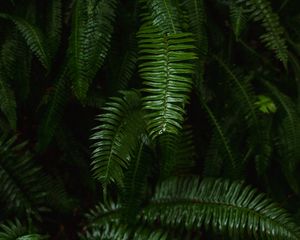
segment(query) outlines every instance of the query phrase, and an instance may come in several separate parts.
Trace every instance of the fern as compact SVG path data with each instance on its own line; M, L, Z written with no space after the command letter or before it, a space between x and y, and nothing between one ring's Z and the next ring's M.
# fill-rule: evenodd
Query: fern
M139 59L144 62L140 62L139 69L140 75L144 80L145 87L143 91L149 94L144 97L144 108L147 112L146 117L148 120L148 127L152 138L156 138L159 134L168 133L177 134L181 127L184 117L185 112L184 107L189 99L189 93L192 87L192 81L189 75L193 73L193 64L189 61L196 59L196 55L191 51L195 48L192 44L194 41L190 33L183 33L164 35L160 34L154 27L146 27L141 29L138 35L139 39L140 55Z
M127 223L133 223L137 214L141 206L141 204L145 198L147 186L147 178L149 175L149 170L153 161L151 154L149 150L146 145L148 141L144 135L141 140L138 148L134 154L133 153L133 158L129 164L127 171L125 172L124 181L124 186L121 193L121 205L123 209L123 215Z
M105 186L112 182L122 185L123 179L123 169L127 168L131 158L131 155L138 146L138 137L144 130L144 126L143 115L141 111L141 101L139 92L135 91L129 91L123 92L121 97L112 97L110 103L109 101L103 109L105 113L98 116L97 120L101 123L94 129L94 133L91 138L94 142L92 146L93 150L92 158L93 160L92 164L95 177Z
M25 20L21 18L2 13L0 13L0 18L3 18L11 21L14 22L17 28L21 33L26 41L27 44L32 51L37 57L45 68L49 71L51 63L50 60L50 55L46 46L46 42L44 38L44 36L39 29L35 26L34 26Z
M179 19L178 12L172 0L151 0L149 1L148 2L148 9L150 10L152 19L152 23L154 27L158 28L161 33L173 33L173 34L181 32Z
M33 234L23 225L21 223L17 218L15 221L8 221L4 224L3 222L0 226L0 240L11 240L15 239L22 240L39 240L46 239L46 237L38 234Z
M237 0L236 3L243 3L243 6L245 6L245 9L249 11L251 15L249 16L255 21L260 21L262 25L267 32L261 35L261 39L269 49L274 51L278 59L283 63L286 68L288 56L287 47L285 42L285 38L283 37L284 33L283 27L280 25L279 18L277 14L273 12L270 2L267 0Z
M16 144L16 137L8 138L3 134L0 139L0 179L2 184L0 189L1 195L0 199L7 212L16 211L20 214L24 214L26 212L32 212L37 217L41 207L44 206L45 200L47 193L41 184L43 182L44 176L40 168L33 163L31 153L24 151L24 147L25 143Z
M88 89L91 82L97 72L103 63L108 50L112 32L113 30L113 24L115 16L114 11L117 5L117 0L109 1L108 0L94 1L77 0L75 6L73 17L72 30L69 49L70 69L71 78L73 79L73 89L76 97L81 101L85 100Z
M12 84L14 89L15 95L18 101L23 103L27 98L30 91L30 85L29 87L32 56L30 51L27 47L22 38L21 34L15 30L10 34L5 41L2 46L1 53L1 60L3 68L2 71L4 71L6 77L8 82ZM18 71L15 70L15 66L18 66ZM12 106L11 109L15 109Z
M196 40L195 44L197 47L197 49L202 56L206 56L208 51L208 41L205 27L206 23L206 14L205 7L203 1L204 0L187 0L183 2L183 6L187 11L188 21L190 29L190 30L194 35Z
M267 238L274 239L299 239L300 234L299 229L292 220L285 210L281 209L264 195L260 194L249 186L245 186L239 182L231 182L224 180L205 179L201 183L197 177L192 178L182 178L174 179L164 182L157 188L154 196L147 207L143 211L143 218L149 223L153 224L158 221L165 226L178 226L183 225L187 228L198 229L202 224L216 232L225 233L235 239L247 236L258 239L263 239Z

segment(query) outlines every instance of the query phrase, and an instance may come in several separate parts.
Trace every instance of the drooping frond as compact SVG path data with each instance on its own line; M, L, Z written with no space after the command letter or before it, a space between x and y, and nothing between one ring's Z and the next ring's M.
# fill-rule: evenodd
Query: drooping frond
M123 179L123 171L128 165L131 159L131 155L135 150L137 148L140 134L144 131L144 124L143 115L141 111L141 98L138 91L124 91L120 97L112 97L110 102L107 103L103 109L104 113L99 115L97 119L100 123L94 130L94 132L90 139L94 141L92 148L94 149L92 156L93 161L92 163L94 175L104 186L109 183L113 182L122 185Z
M32 55L30 50L27 46L23 39L22 35L16 29L6 39L2 46L1 53L1 58L0 62L2 62L3 70L4 71L9 83L13 84L15 95L19 102L24 103L27 98L30 91L30 85L29 87L30 80L30 76ZM18 71L16 71L16 66L18 66Z
M87 13L87 3L83 0L76 0L72 18L72 31L70 36L69 45L69 54L70 64L69 62L70 70L70 75L73 82L75 95L80 99L83 98L84 100L91 79L89 79L88 71L89 65L89 56L91 46L88 46L88 44L91 40L93 38L92 34L94 29L86 29Z
M278 104L278 113L282 112L283 114L280 120L279 135L280 158L279 159L285 176L290 186L296 193L300 194L300 188L297 175L297 168L300 162L300 119L299 114L295 105L291 99L286 95L278 90L275 86L268 82L265 82L266 87L269 89L272 95Z
M2 204L8 212L17 212L23 215L25 211L37 214L39 211L39 207L43 206L47 193L47 189L43 189L42 183L45 175L42 173L41 168L35 165L29 152L24 150L25 143L16 144L16 136L8 138L3 134L0 139L0 179L1 183L0 190L0 200Z
M185 111L185 106L189 99L189 94L192 87L192 82L191 75L194 71L194 64L190 61L198 59L193 51L195 48L193 44L194 40L190 33L182 33L163 35L156 28L146 25L140 29L138 34L139 40L140 55L139 59L141 62L139 65L140 76L144 79L145 88L143 90L147 95L143 98L144 102L144 108L146 111L146 116L151 137L154 138L164 133L178 134L184 119Z
M187 0L183 2L183 7L187 10L188 20L189 26L191 31L194 35L196 41L195 44L197 47L197 49L201 55L206 56L208 51L208 42L207 35L205 27L206 21L206 12L204 6L203 0Z
M250 17L255 21L259 21L265 29L266 31L261 37L262 42L264 42L267 47L275 52L276 56L284 65L286 68L288 56L287 48L284 36L284 31L279 21L279 16L275 13L273 11L269 0L237 0L236 3L242 3L242 6L251 14Z
M7 221L6 223L2 223L0 226L0 240L15 240L13 239L20 240L39 240L46 239L46 237L38 234L29 233L31 232L23 225L21 223L17 218L15 221Z
M148 4L148 8L151 14L152 20L152 25L156 27L162 33L171 33L173 34L181 32L180 27L180 23L177 9L173 1L171 0L150 0L146 3Z
M143 136L136 151L133 155L128 167L125 173L124 180L124 186L121 193L121 201L120 203L123 209L123 215L127 223L133 223L137 214L141 207L141 203L145 200L146 191L147 187L147 179L149 175L149 171L151 167L153 161L153 157L150 152L150 150L147 146L147 136Z
M221 179L206 179L201 181L195 176L190 178L176 178L164 182L157 188L154 196L147 207L143 211L142 217L148 223L154 224L158 222L163 226L169 226L173 227L184 226L189 229L193 229L197 230L200 226L204 226L209 229L217 233L227 234L234 239L240 239L246 236L257 239L299 239L300 235L299 227L294 223L288 213L274 203L263 194L259 194L256 190L239 182L232 182Z
M244 30L246 26L248 19L246 12L243 6L241 6L232 1L230 4L230 16L231 26L236 39L239 40L241 34Z
M95 48L96 52L94 53L92 61L98 69L103 65L106 56L110 47L110 43L112 34L114 29L114 24L116 16L116 11L119 1L117 0L102 0L100 1L99 1L95 8L96 26L96 30L95 41L96 43Z
M37 145L37 150L40 151L44 150L51 141L54 135L58 125L63 115L64 108L68 99L69 93L68 79L67 72L68 70L66 66L62 71L58 78L53 90L54 91L50 97L50 101L49 102L47 111L44 116L41 122L38 132L39 139Z
M79 100L85 100L89 86L95 75L103 63L109 48L111 36L113 31L113 25L115 17L115 11L118 0L109 0L93 1L77 0L75 4L74 14L73 12L72 32L70 38L69 48L70 72L73 82L73 89L76 96Z
M50 56L49 52L44 35L42 33L37 27L31 24L25 20L21 18L2 13L0 13L0 18L3 18L11 21L14 22L17 28L21 33L25 40L28 46L37 57L45 68L49 71L51 63L50 60Z
M49 4L50 4L48 15L47 28L47 41L49 45L50 53L51 56L54 57L58 49L61 37L62 21L62 5L61 0L51 0Z

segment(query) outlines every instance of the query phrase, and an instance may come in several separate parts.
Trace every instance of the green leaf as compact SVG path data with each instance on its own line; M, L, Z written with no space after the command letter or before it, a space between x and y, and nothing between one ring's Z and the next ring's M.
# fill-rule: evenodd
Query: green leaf
M21 33L25 40L27 44L32 51L37 57L45 68L45 69L49 70L51 65L50 58L49 50L46 44L45 38L41 31L35 26L34 26L25 20L21 18L2 13L0 13L0 18L3 18L11 21L14 22L17 28Z
M151 138L155 138L164 133L178 134L184 119L185 111L185 106L189 100L189 96L192 86L192 81L191 76L194 72L194 63L191 61L197 59L196 54L193 52L195 48L193 44L194 40L190 33L181 33L164 35L158 32L156 28L150 26L146 27L141 28L138 34L139 39L140 57L139 72L144 81L144 88L145 96L143 100L144 109L146 112L147 123Z
M92 145L93 150L92 157L93 161L92 163L94 175L103 185L104 187L111 182L118 184L123 185L123 170L127 168L128 164L131 160L131 154L134 153L136 148L138 147L139 137L144 131L144 125L143 114L141 110L141 101L139 92L135 91L123 91L121 97L112 97L103 109L104 113L99 115L97 119L100 124L94 128L94 132L90 139L94 141Z
M143 212L142 217L149 224L154 224L158 221L162 226L169 227L175 227L184 226L188 229L192 229L199 230L202 225L216 233L228 234L232 239L241 239L247 237L258 239L299 239L300 235L299 227L293 221L287 212L274 203L263 194L259 194L256 190L237 181L233 182L222 179L205 179L201 181L196 177L188 178L177 178L166 181L157 187L155 194L148 205Z

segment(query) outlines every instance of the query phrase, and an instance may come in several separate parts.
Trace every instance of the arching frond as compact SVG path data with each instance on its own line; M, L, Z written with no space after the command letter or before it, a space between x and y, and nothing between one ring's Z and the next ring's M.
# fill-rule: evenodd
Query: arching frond
M41 170L41 168L35 165L33 161L30 153L24 150L25 143L16 144L16 136L8 138L3 134L0 139L0 179L1 183L0 190L0 200L5 208L8 212L13 212L17 211L20 215L26 212L31 212L36 215L40 211L39 207L45 206L45 198L47 194L47 189L44 189L42 185L44 179L44 175Z
M189 99L189 94L192 87L192 82L191 75L194 71L194 64L190 61L198 59L193 51L195 48L193 44L194 41L191 34L187 33L183 33L163 35L155 28L150 26L148 27L144 26L138 34L139 39L140 55L139 59L142 61L139 66L140 75L144 80L145 87L143 90L147 95L143 98L144 102L144 108L146 111L146 116L151 137L155 138L161 134L165 133L178 134L184 119L185 111L185 106Z
M251 14L250 17L255 21L259 21L267 32L261 35L261 39L269 49L274 51L277 57L284 65L286 68L288 56L287 48L284 36L284 31L279 21L279 16L273 11L269 0L237 0L236 3L243 3L244 8Z
M38 234L29 233L31 232L23 225L21 223L17 218L15 221L7 221L6 223L2 223L0 226L0 240L11 240L15 239L22 240L39 240L46 239L46 237Z
M37 57L45 68L49 71L51 65L49 52L48 48L46 44L45 38L41 31L35 26L34 26L25 20L21 18L2 13L0 13L0 18L3 18L11 21L14 22L17 28L21 33L25 40L28 46Z
M143 115L141 111L141 100L139 92L135 91L123 91L121 97L112 97L110 102L107 103L103 109L104 113L99 115L97 119L100 123L94 130L94 132L90 139L94 141L92 148L94 149L92 156L93 161L92 163L94 175L104 186L109 183L113 182L122 185L123 179L123 169L127 168L131 158L131 154L137 149L140 134L144 131L144 124Z
M154 196L147 207L143 210L143 218L149 223L153 224L158 221L164 226L184 226L189 229L198 229L203 225L207 228L217 233L224 233L235 239L239 239L247 236L256 239L299 239L300 235L299 227L293 221L287 212L279 207L275 204L263 194L259 194L256 190L239 182L232 182L225 180L206 179L201 181L196 177L192 178L181 178L173 179L164 182L157 188Z

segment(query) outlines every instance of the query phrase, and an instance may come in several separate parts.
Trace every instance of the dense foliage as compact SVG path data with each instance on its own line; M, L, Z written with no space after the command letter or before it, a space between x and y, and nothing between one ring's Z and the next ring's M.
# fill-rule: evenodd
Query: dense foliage
M125 1L113 0L51 0L47 1L27 0L2 0L0 8L0 210L0 239L36 240L41 239L147 239L151 240L174 239L300 239L300 179L298 174L300 159L300 16L298 0L273 1L269 0L148 0Z

